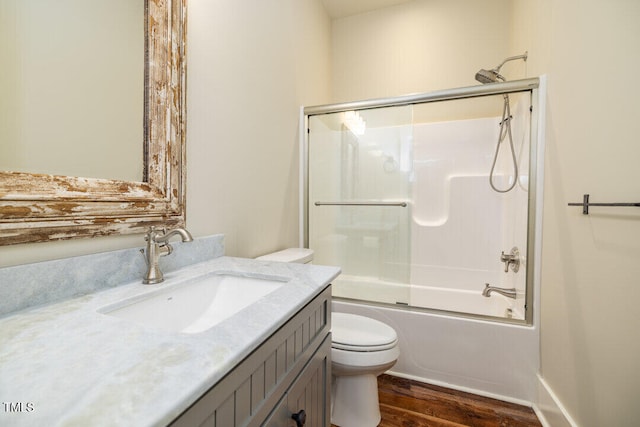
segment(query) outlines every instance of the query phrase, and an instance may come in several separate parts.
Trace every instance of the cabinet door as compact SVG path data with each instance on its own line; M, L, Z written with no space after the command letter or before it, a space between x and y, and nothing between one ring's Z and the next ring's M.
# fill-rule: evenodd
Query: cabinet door
M291 418L291 414L288 409L287 404L287 395L285 394L276 406L267 419L261 426L266 427L288 427L295 424Z
M331 339L329 335L288 390L286 395L280 402L263 425L269 427L297 427L296 421L291 417L296 413L300 419L304 415L305 421L303 425L307 427L328 427L330 423L330 359Z
M305 369L290 388L287 394L287 405L290 416L294 414L304 414L306 418L305 427L326 427L330 425L330 358L331 340L329 336L315 354ZM296 422L290 419L288 426L296 426Z

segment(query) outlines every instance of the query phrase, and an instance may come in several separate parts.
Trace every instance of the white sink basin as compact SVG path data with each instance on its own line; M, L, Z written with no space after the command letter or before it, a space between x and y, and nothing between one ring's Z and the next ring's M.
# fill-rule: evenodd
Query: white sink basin
M284 285L290 279L285 277L271 276L249 275L227 272L217 272L198 279L175 285L141 297L120 302L100 310L101 313L170 332L197 333L207 330Z

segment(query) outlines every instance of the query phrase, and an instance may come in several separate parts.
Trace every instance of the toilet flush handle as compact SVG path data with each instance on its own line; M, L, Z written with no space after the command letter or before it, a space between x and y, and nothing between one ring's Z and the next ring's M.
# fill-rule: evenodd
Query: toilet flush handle
M306 421L306 412L303 410L301 410L297 413L291 414L291 418L296 422L296 427L302 427L305 425Z

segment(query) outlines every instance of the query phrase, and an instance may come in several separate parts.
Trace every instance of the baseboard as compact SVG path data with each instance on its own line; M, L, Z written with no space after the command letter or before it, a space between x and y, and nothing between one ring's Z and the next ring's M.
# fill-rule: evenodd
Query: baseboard
M551 388L540 375L537 375L538 383L538 391L537 402L533 405L533 409L544 427L578 427L578 424L573 420Z

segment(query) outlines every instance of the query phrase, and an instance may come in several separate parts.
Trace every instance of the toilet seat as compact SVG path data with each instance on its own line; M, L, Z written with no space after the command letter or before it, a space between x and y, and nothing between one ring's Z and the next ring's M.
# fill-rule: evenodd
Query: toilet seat
M387 366L381 372L386 370L394 364L399 356L399 350L397 346L386 350L362 352L340 350L335 348L331 349L332 360L333 366L338 365L344 366L353 371L357 370L359 372L361 367L366 371L378 370L381 367Z
M397 339L392 342L384 345L376 346L365 346L351 345L342 343L332 342L332 348L346 351L363 352L371 352L382 351L387 350L393 348L397 345Z
M359 352L371 352L382 351L394 348L397 344L397 335L394 329L382 322L367 317L345 313L332 313L332 347L339 350Z

